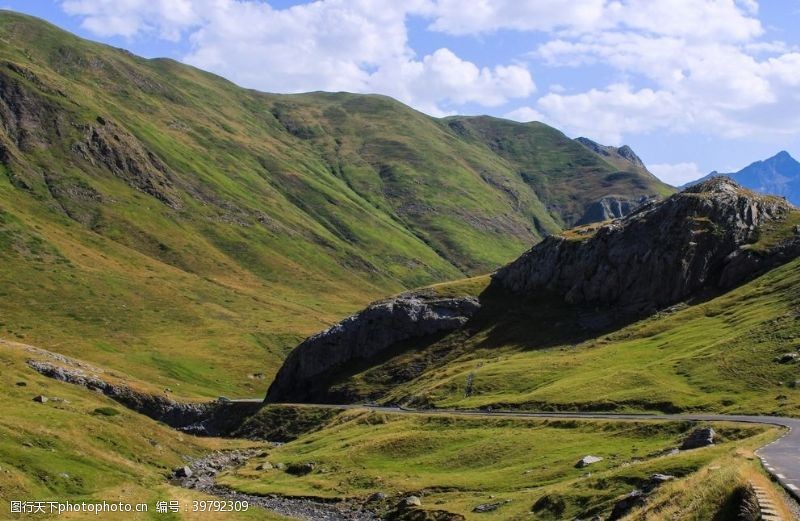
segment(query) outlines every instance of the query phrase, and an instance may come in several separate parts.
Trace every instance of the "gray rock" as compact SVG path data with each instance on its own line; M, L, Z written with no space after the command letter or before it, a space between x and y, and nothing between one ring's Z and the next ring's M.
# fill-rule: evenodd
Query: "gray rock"
M648 482L644 485L643 490L648 493L662 484L675 479L675 476L657 473L650 476Z
M381 492L375 492L368 497L367 499L367 503L384 501L388 497L385 493Z
M14 384L18 387L26 387L27 385L27 383L23 381L19 381Z
M703 428L698 428L691 432L683 442L680 448L682 450L689 450L708 446L714 444L715 432L712 428L705 427Z
M279 462L274 464L275 468L279 470L284 470L286 469L286 465L283 463Z
M576 468L584 468L590 465L598 462L603 460L603 458L591 455L587 455L580 459L575 465Z
M399 506L407 508L410 507L420 507L422 504L421 499L417 496L412 495L406 497L402 499Z
M472 297L454 298L435 298L416 295L405 295L372 304L360 312L305 340L290 353L269 389L267 396L267 402L304 401L324 400L329 381L326 376L357 361L373 358L398 343L410 339L456 329L464 325L480 307L478 300Z
M621 499L615 504L607 521L615 521L622 518L635 508L642 506L646 503L647 497L641 490L635 490L630 493Z
M260 403L185 403L176 401L166 396L144 393L122 384L113 383L105 380L99 376L103 371L78 361L53 353L42 350L37 350L60 362L59 365L39 360L28 360L27 364L33 369L43 375L64 382L82 386L90 390L100 392L129 408L170 426L197 435L218 435L225 434L224 430L253 413L260 407Z
M35 397L34 396L33 401L40 403L46 403L48 402L48 398L42 395L39 395Z
M590 204L583 215L576 224L577 226L605 221L625 217L644 204L652 200L643 195L641 198L633 199L614 197L604 197Z
M645 205L624 218L597 226L581 235L579 230L563 235L548 237L517 259L493 274L493 282L513 293L527 295L549 290L561 295L570 303L615 306L628 310L649 312L675 304L705 289L726 289L743 282L759 272L789 260L800 254L800 239L794 237L766 252L754 252L742 247L757 239L759 226L786 218L792 207L782 198L759 195L744 189L728 178L718 177L698 184L661 202Z
M178 478L188 478L192 477L193 473L193 472L188 466L184 466L179 468L174 471L174 476Z
M800 358L800 354L796 353L785 353L775 358L775 362L776 361L783 364L796 362Z
M472 512L477 513L485 513L492 512L498 509L502 506L508 503L510 501L505 501L491 503L488 503L479 505L473 508Z
M268 462L264 462L256 467L256 470L265 471L271 470L275 467L270 463Z

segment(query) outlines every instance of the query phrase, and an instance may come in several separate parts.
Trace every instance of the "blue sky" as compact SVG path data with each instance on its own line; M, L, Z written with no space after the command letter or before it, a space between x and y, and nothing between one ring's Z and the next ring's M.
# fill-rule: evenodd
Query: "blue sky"
M606 144L630 144L656 174L675 185L713 170L732 171L784 149L800 158L800 31L800 0L484 0L322 0L315 2L240 0L0 0L4 7L38 16L81 36L124 48L146 57L170 57L220 74L243 86L274 92L337 90L385 93L429 114L488 114L525 121L541 120L575 137L581 134Z

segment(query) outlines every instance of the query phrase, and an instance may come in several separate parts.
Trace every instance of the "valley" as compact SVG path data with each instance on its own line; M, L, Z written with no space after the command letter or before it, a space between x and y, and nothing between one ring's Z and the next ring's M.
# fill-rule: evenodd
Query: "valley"
M631 148L572 138L541 122L520 123L488 116L431 117L386 96L344 93L269 94L242 88L220 77L169 59L151 59L82 39L34 17L0 10L0 443L0 512L11 519L43 519L7 510L12 501L118 501L151 505L142 515L109 515L108 519L383 519L403 521L498 519L749 520L760 490L786 521L793 515L800 391L800 211L783 197L755 192L726 177L712 177L679 191L656 178ZM245 512L194 512L186 505L213 499L248 499L254 506ZM180 501L178 511L155 512L157 502ZM763 466L760 455L782 470L783 478Z

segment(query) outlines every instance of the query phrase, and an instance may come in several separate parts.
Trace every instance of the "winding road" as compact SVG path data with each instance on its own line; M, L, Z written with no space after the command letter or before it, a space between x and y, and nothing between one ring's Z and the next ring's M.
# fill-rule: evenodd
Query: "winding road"
M391 414L448 415L494 418L503 417L557 419L569 418L582 419L595 419L621 421L710 421L749 423L781 426L788 429L782 437L756 451L764 466L795 499L800 501L800 419L794 418L769 416L703 414L623 414L601 413L568 413L497 411L446 409L432 409L418 410L399 407L357 404L342 405L320 404L303 404L287 403L282 405L336 409L363 409ZM253 400L236 400L244 402Z

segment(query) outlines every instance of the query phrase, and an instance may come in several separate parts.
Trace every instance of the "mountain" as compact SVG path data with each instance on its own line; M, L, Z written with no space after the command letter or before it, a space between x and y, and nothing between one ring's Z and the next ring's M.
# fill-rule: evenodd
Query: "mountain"
M622 168L542 123L521 124L489 117L431 118L385 96L326 93L276 95L240 88L224 79L168 59L143 59L122 50L80 39L38 19L6 11L0 13L0 311L4 336L37 344L63 344L65 353L119 368L145 380L193 394L249 394L277 369L289 348L301 338L378 297L425 284L486 272L517 256L531 243L582 220L590 207L608 196L633 200L668 195L672 189L635 168Z
M687 184L683 187L688 187L711 177L719 175L731 177L743 186L759 192L777 195L787 198L793 205L800 205L800 162L796 161L788 152L783 151L765 160L754 162L736 173L719 173L715 171L696 181Z
M800 233L800 212L781 198L754 193L723 177L714 177L658 203L652 203L617 221L579 227L545 239L492 275L422 289L379 302L301 343L289 356L266 395L269 402L305 400L318 403L369 400L441 407L515 407L531 409L621 409L676 411L689 409L773 412L800 409L800 398L794 394L776 403L773 398L793 370L778 360L797 343L792 340L800 330L796 314Z

